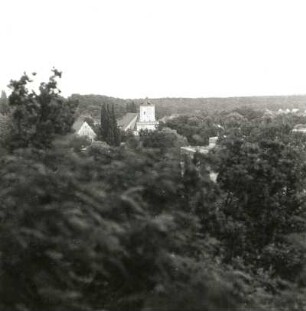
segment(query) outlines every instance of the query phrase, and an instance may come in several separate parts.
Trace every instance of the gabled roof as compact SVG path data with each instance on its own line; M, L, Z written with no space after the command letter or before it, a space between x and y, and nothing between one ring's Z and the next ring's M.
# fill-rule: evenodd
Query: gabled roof
M124 130L126 129L133 120L134 119L138 117L138 113L126 113L122 118L117 121L118 126L122 128Z
M73 123L72 128L77 132L79 131L81 127L84 122L83 118L79 118Z

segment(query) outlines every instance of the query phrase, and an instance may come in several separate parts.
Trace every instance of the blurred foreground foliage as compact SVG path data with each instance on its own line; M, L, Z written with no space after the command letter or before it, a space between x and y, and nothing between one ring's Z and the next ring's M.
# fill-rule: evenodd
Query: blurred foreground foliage
M242 119L235 111L222 126L218 147L207 155L197 155L194 160L186 161L183 172L178 148L186 143L186 137L177 131L166 129L153 133L143 133L139 139L127 135L125 144L114 148L103 142L94 142L84 151L85 138L78 138L69 133L75 109L64 109L69 118L59 127L51 127L47 139L42 137L41 128L47 125L42 117L33 129L28 118L22 118L23 129L9 147L2 145L0 157L0 310L9 310L217 310L255 309L260 310L306 310L305 229L305 140L303 136L294 136L291 132L292 124L278 118L268 123L260 121L258 114L249 112ZM66 107L65 103L53 89L57 85L51 84L45 101L34 100L25 88L26 83L20 86L20 93L15 90L8 100L13 108L12 131L16 136L20 119L15 116L19 110L26 115L42 113L44 107L59 99L55 107ZM62 109L46 110L61 124ZM217 183L209 179L210 168L218 173ZM38 103L42 106L34 113L31 107ZM207 126L214 125L206 119ZM215 125L209 133L215 133Z

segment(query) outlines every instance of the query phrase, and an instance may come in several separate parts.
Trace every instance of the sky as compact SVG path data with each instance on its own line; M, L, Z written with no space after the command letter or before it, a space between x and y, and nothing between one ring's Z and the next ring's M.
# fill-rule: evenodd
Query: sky
M37 72L36 81L46 81L50 73L53 66L64 72L59 87L65 96L75 93L84 94L98 94L124 98L195 97L220 97L266 95L291 95L306 94L306 0L26 0L0 0L0 90L5 89L11 79L17 79L25 72Z

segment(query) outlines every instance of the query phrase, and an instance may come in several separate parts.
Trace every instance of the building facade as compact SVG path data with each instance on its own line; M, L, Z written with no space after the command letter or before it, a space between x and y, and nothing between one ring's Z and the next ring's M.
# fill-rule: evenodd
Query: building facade
M156 121L155 114L155 105L151 103L146 99L144 103L140 105L139 112L139 118L137 123L136 124L136 131L138 132L142 130L148 130L153 131L157 129L159 123L160 122Z

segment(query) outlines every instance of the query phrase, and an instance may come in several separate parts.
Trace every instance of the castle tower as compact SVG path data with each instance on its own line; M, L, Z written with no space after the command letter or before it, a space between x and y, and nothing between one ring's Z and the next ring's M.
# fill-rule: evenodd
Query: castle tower
M159 123L155 118L155 105L151 103L150 103L147 98L144 103L140 105L139 120L137 123L137 131L144 130L156 130L157 127Z

